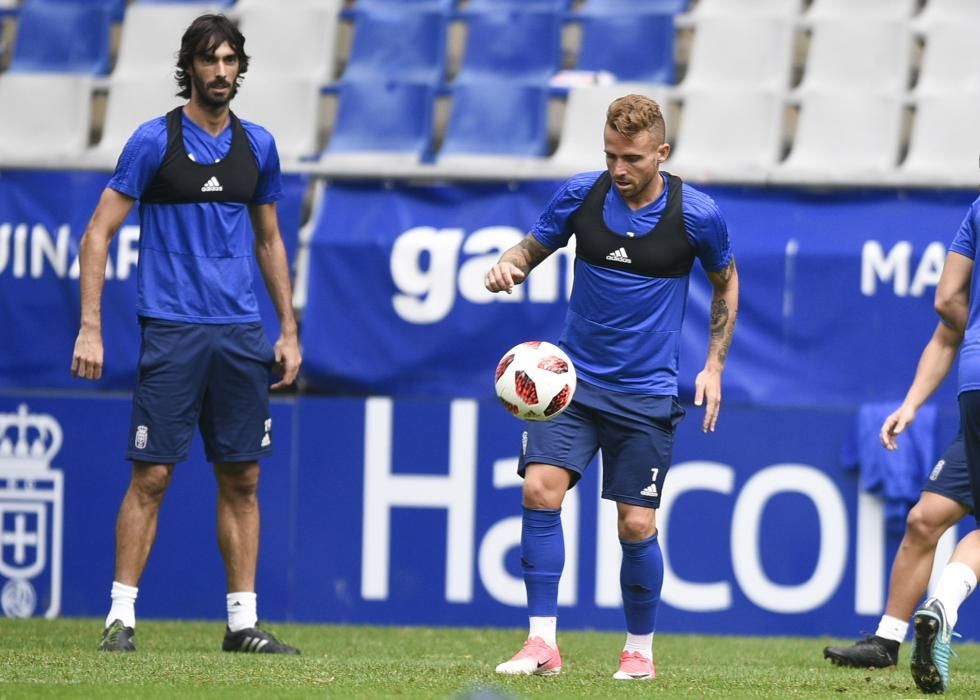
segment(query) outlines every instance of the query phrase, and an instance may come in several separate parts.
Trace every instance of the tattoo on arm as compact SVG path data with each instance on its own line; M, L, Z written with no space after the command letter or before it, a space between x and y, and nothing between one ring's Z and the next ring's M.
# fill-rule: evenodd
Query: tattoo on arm
M732 336L732 331L729 323L730 319L732 328L734 324L734 318L730 313L727 302L723 299L716 299L711 303L710 318L710 335L711 345L716 347L718 360L724 363L730 347Z
M530 232L516 245L504 252L501 258L501 262L509 262L515 265L526 273L530 272L533 268L550 255L553 251L540 243Z

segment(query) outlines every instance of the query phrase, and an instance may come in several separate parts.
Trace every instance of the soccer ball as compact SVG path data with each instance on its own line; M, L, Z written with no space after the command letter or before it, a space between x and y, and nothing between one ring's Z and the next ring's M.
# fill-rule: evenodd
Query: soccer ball
M507 351L499 362L495 372L495 389L497 396L510 413L523 420L542 421L553 418L565 410L570 403L576 387L576 371L569 357L559 347L544 341L529 341L520 344Z

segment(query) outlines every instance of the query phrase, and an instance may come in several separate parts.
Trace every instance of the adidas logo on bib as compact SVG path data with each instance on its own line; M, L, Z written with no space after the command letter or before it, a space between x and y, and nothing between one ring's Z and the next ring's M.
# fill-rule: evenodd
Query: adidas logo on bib
M628 256L624 248L621 247L607 255L606 259L611 261L629 264L631 264L631 260Z
M201 192L218 192L223 191L223 187L217 179L216 177L212 176L201 188Z

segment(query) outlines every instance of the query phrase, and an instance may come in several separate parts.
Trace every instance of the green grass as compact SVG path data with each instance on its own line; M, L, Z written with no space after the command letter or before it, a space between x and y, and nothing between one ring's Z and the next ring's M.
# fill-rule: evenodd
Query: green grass
M620 633L562 632L565 668L559 677L495 677L494 664L510 656L523 640L524 630L285 625L270 626L280 637L304 650L300 658L221 653L222 623L139 621L136 654L95 652L102 621L93 619L19 620L0 618L0 698L128 697L143 698L214 697L255 698L326 697L349 698L602 698L611 697L728 698L895 698L922 697L913 684L907 665L911 644L904 644L899 668L875 671L836 668L822 658L822 649L830 639L718 637L659 634L656 639L657 679L650 684L611 680L622 641ZM980 644L957 645L948 697L980 698Z

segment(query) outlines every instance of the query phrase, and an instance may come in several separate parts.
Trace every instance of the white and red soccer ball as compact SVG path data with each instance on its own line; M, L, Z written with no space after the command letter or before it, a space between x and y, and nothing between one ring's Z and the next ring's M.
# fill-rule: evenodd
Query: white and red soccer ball
M559 347L544 341L528 341L520 344L507 351L498 363L495 373L495 390L499 399L510 413L523 420L544 421L555 417L565 410L570 403L576 387L576 372L571 360Z

